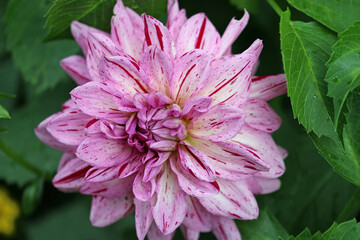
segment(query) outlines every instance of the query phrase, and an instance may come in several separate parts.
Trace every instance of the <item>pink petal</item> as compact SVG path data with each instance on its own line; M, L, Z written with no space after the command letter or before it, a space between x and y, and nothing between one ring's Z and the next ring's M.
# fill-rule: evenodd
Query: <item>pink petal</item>
M196 92L203 87L204 81L209 77L210 73L210 66L211 56L207 52L200 50L192 50L194 51L188 52L176 60L175 64L174 73L170 82L170 94L172 98L179 106L192 95Z
M231 181L219 179L218 181L220 188L220 192L216 195L209 196L203 197L198 199L203 206L211 213L215 215L219 215L227 217L240 219L245 220L250 220L258 218L258 208L257 203L255 198L244 182L240 181Z
M270 170L266 172L259 172L254 175L271 178L276 178L280 176L284 173L285 169L282 152L280 152L270 134L262 131L256 130L248 126L244 126L240 133L228 142L242 146L247 151L255 157L261 160Z
M63 113L60 112L55 114L54 114L44 120L38 125L34 131L36 135L41 141L50 146L61 151L66 152L75 152L76 148L75 146L68 145L60 142L53 137L49 132L46 127L47 127L48 123Z
M82 85L92 80L87 69L86 61L82 56L74 55L63 59L60 61L60 65L67 73L78 85Z
M127 9L123 5L122 1L117 1L114 11L115 16L112 17L111 26L111 37L115 44L116 43L119 48L128 54L132 57L137 60L140 58L140 54L142 50L144 37L140 35L133 23L128 13Z
M143 240L148 232L150 227L153 220L153 218L151 208L151 203L149 202L144 202L139 200L135 198L134 200L135 208L135 212L136 230L137 236L139 240Z
M213 107L207 112L192 122L192 126L188 126L188 130L189 134L193 137L217 142L224 141L228 140L234 137L241 129L243 125L245 116L243 110L233 106L219 104Z
M127 55L118 49L115 44L110 37L101 34L95 33L90 33L88 39L88 47L89 45L87 56L86 54L86 59L87 65L91 78L96 81L100 81L101 79L99 75L99 64L103 57L116 56L127 56Z
M187 205L186 201L185 194L181 189L178 184L175 174L170 170L170 166L164 164L164 171L162 175L158 178L156 191L157 193L157 200L152 210L154 219L156 224L160 230L164 234L169 234L173 232L176 228L180 226L186 214Z
M198 179L193 173L180 168L179 163L179 158L178 161L175 157L171 157L170 160L171 168L172 170L177 176L178 181L179 185L183 191L191 196L198 197L203 197L205 196L217 194L219 191L219 187L216 181L212 182L209 182Z
M257 77L253 77L252 80L249 97L252 98L261 98L267 101L273 98L283 94L287 92L287 90L286 79L285 74L280 74L278 75L272 75Z
M279 179L272 179L259 177L255 177L249 176L246 180L247 185L251 191L252 192L255 194L266 194L271 193L278 190L280 187L281 183Z
M154 150L155 151L162 151L160 152L167 151L172 151L176 150L178 143L177 141L165 140L161 141L158 141L151 144L150 145L150 149Z
M111 167L105 168L91 167L93 168L89 169L85 176L85 180L88 182L100 182L109 181L114 179L118 177L118 175L119 167Z
M179 145L178 150L178 156L181 163L184 167L190 170L192 174L193 174L199 179L206 181L211 182L215 181L215 171L211 163L212 162L210 158L206 155L195 148L187 144L182 144L184 145Z
M169 96L169 87L170 79L172 75L173 71L173 63L171 59L162 51L155 45L151 45L150 47L146 47L141 58L140 67L142 68L149 78L149 87L153 90L162 92Z
M251 82L251 75L255 64L257 60L257 57L254 52L249 50L249 52L236 55L227 56L215 59L212 63L212 73L210 78L205 82L203 90L202 88L195 96L210 96L213 100L213 104L224 103L238 106L246 101L247 99ZM261 41L254 41L252 49L257 47L257 51L261 51L262 47Z
M57 173L54 177L52 181L53 185L57 188L65 192L70 192L79 191L80 187L84 185L85 183L84 177L86 173L91 167L85 162L77 158L74 158L70 160L59 169Z
M61 169L71 160L77 157L75 156L77 155L70 153L64 153L61 158L58 165L58 169L56 170L60 171L60 169Z
M221 38L221 43L220 48L216 56L222 56L226 54L226 53L230 51L231 53L231 47L232 45L241 33L247 24L249 19L249 15L247 11L245 9L244 11L244 15L240 20L236 20L235 18L232 19L226 29L222 37Z
M109 198L122 196L129 192L131 189L134 178L133 176L130 177L121 179L117 178L109 181L103 182L88 182L83 185L80 189L80 193L90 195L97 195L105 197L111 197Z
M52 136L60 142L69 145L73 145L78 146L86 137L86 132L84 131L85 127L92 117L87 115L83 113L79 110L73 110L75 111L65 112L53 119L47 124L47 129Z
M127 57L121 57L117 56L115 57L105 57L101 64L101 69L100 74L104 82L108 84L112 87L116 89L116 91L122 94L128 99L132 100L133 96L137 93L145 93L149 92L147 85L148 81L149 81L145 74L139 67L137 63Z
M177 52L177 56L181 56L185 53L194 49L201 49L205 50L210 53L215 54L218 52L220 45L220 40L221 42L220 36L216 29L204 13L200 13L195 15L188 19L181 29L177 41L177 47L176 45Z
M109 139L105 138L102 134L97 134L88 137L81 143L76 152L77 157L85 161L94 166L99 167L111 167L118 166L127 162L132 159L130 158L133 154L133 149L129 147L126 141L122 140L117 140Z
M91 116L98 118L104 118L115 122L120 124L124 124L128 118L128 114L119 111L116 105L113 100L113 94L109 93L110 89L106 86L101 83L97 82L90 82L86 84L76 88L70 92L72 98L75 102L77 106L81 109L81 111Z
M281 123L281 119L266 101L262 99L250 99L240 107L246 112L246 116L245 121L247 124L253 128L267 132L272 132L280 128Z
M200 235L200 231L191 229L192 228L188 228L182 225L181 228L181 230L186 240L198 240Z
M198 118L200 115L208 111L212 103L212 99L209 97L194 97L196 98L192 98L187 101L185 101L184 106L182 113L182 117L187 121Z
M213 230L212 230L217 239L228 240L241 240L241 236L239 231L235 223L232 219L226 217L222 217L214 216L213 219Z
M149 231L148 232L147 236L149 240L171 240L173 237L175 232L170 233L165 235L165 234L162 233L156 225L154 222L150 227Z
M156 184L155 179L151 179L150 181L146 182L143 181L143 173L138 173L135 178L133 184L133 193L136 199L140 200L141 201L149 201L153 195L155 191Z
M99 196L93 196L90 216L90 220L93 226L100 227L104 227L111 224L128 215L133 211L133 207L132 198L130 194L115 198L110 198Z
M109 36L110 35L106 33L97 29L84 24L77 21L73 21L71 24L71 31L74 38L79 45L81 47L84 54L86 56L88 52L88 37L90 33L97 33L101 34L105 36Z
M171 58L175 55L173 48L173 40L171 35L167 28L159 21L156 19L148 15L144 14L143 13L142 17L144 21L144 26L145 40L144 45L147 46L155 45L157 47Z
M187 213L183 222L183 225L187 227L187 229L194 229L198 231L205 232L207 232L211 230L212 224L212 219L211 215L199 202L196 198L191 197L187 196L187 205L188 203Z
M187 143L205 154L212 160L212 164L216 172L215 173L217 176L225 179L234 180L242 179L244 175L258 172L259 171L267 171L269 170L262 161L254 157L251 153L247 152L247 149L238 144L226 142L226 144L221 143L217 143L205 140L197 139L189 139Z
M179 12L179 5L177 0L169 0L167 8L168 12L168 17L166 25L174 40L176 41L181 28L186 21L187 21L186 12L183 8Z
M142 162L141 161L142 155L140 154L136 155L136 154L129 158L129 161L121 165L118 174L119 178L125 178L129 176L138 171L141 166L142 166Z

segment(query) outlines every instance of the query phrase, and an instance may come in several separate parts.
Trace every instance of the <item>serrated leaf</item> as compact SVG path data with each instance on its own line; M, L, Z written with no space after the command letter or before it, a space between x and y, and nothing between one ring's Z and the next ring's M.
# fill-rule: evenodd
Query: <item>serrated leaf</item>
M22 199L22 212L26 215L28 215L32 214L40 202L42 196L43 190L44 180L42 179L38 179L28 185L23 192Z
M337 32L342 32L350 26L354 24L354 22L360 20L360 0L343 1L335 0L287 0L290 4L299 10L305 13L329 28Z
M1 105L0 106L0 118L6 118L10 119L10 116L7 110Z
M278 221L271 213L268 209L261 209L258 219L250 221L237 221L237 225L240 231L243 238L249 240L258 240L256 239L268 240L279 239L279 237L286 239L289 235L282 225Z
M74 41L64 40L48 43L43 43L42 41L48 31L42 27L46 19L43 16L49 6L49 1L45 0L13 0L8 3L5 19L7 38L6 44L7 49L11 52L15 65L21 72L24 79L28 82L36 85L39 92L53 87L63 79L66 75L59 65L59 61L64 58L77 52L79 48Z
M310 230L306 229L296 237L291 236L288 240L359 240L360 238L360 223L357 223L355 219L339 224L335 222L325 233L318 232L312 236Z
M331 46L335 43L336 39L335 35L327 31L317 24L312 22L308 23L290 21L290 11L288 10L282 14L280 23L281 43L281 48L283 56L284 67L287 79L288 89L288 94L290 98L294 113L294 115L305 128L309 132L313 131L319 137L324 135L330 137L334 136L334 128L331 119L332 114L331 109L332 106L331 101L326 95L327 91L327 85L324 79L326 72L325 62L329 59L331 52Z
M329 61L327 64L328 69L325 80L328 82L328 96L333 97L334 109L334 123L336 128L342 130L342 123L340 123L338 127L339 118L343 111L348 94L360 85L360 23L358 22L339 35L339 39L333 47L333 52Z
M46 14L47 20L45 26L50 29L50 30L45 40L49 41L50 40L65 38L71 38L70 25L72 21L77 20L94 27L106 31L110 31L110 24L111 18L113 14L113 8L117 0L56 0L49 10Z

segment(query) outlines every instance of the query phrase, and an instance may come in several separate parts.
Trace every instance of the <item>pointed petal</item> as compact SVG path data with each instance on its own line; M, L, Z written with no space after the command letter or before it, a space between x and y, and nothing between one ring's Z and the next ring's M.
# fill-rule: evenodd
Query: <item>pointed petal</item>
M106 57L102 60L100 74L104 82L105 82L122 94L131 101L136 93L145 93L149 92L147 85L148 81L149 81L145 74L139 67L137 63L127 57Z
M245 220L249 220L258 218L258 208L257 203L255 198L244 182L240 181L231 181L219 179L218 181L220 188L220 192L216 195L199 198L198 199L203 206L211 213L215 215L219 215L227 217L240 219Z
M285 74L280 74L278 75L272 75L257 77L253 77L250 89L250 93L249 97L252 98L261 98L267 101L273 98L286 93L287 91L286 79Z
M77 157L87 162L91 165L98 167L111 167L118 166L131 160L131 157L133 153L133 149L129 147L126 141L122 140L116 140L104 138L106 137L101 134L97 134L88 137L80 144L76 152Z
M204 13L200 13L195 15L188 19L181 29L177 41L177 47L176 45L177 52L177 56L181 56L185 53L194 49L202 49L212 54L216 54L218 52L220 45L220 36L216 29L211 22Z
M62 111L64 112L71 111L79 109L78 108L75 103L72 99L70 99L66 101L62 106Z
M248 96L251 80L251 75L255 64L257 60L257 56L252 53L242 53L242 54L227 56L215 59L212 63L212 70L211 77L206 82L203 89L194 95L199 96L210 96L213 100L213 104L224 103L238 106L246 101ZM252 44L258 46L257 51L261 51L262 45L261 41L256 41Z
M97 29L84 24L77 21L73 21L71 24L71 31L74 38L78 44L81 48L85 56L87 55L88 49L88 37L90 33L97 33L101 34L105 36L109 36L110 35L106 33Z
M198 240L200 235L200 231L198 230L194 230L190 228L188 228L182 225L181 228L181 230L186 240Z
M247 126L244 126L240 133L228 142L239 145L251 154L256 158L260 159L269 169L269 171L265 172L254 173L257 176L272 178L276 178L280 176L284 173L285 169L282 152L280 152L270 134L262 131L257 130Z
M93 226L99 227L103 227L111 224L117 221L126 216L132 212L133 208L132 198L130 194L115 198L110 198L99 196L93 196L90 216L90 220Z
M214 216L213 219L213 230L212 230L217 239L228 240L241 240L241 236L239 231L234 221L235 220L230 219L230 218Z
M188 207L186 216L183 222L183 226L184 225L189 229L195 229L202 232L207 232L211 230L212 224L212 219L211 215L199 202L196 198L191 197L187 196L187 201Z
M85 176L85 180L88 182L100 182L109 181L114 179L118 177L118 175L119 167L111 167L105 168L91 167L93 168L89 169Z
M247 185L251 191L252 192L255 194L266 194L271 193L278 190L280 187L281 183L279 179L264 178L260 177L255 177L249 176L246 180Z
M165 140L161 141L158 141L151 144L150 145L150 149L154 150L155 151L162 151L160 152L166 151L164 152L171 151L175 151L177 147L178 143L177 141Z
M156 223L160 230L164 234L169 234L175 231L176 228L180 226L186 214L187 205L186 202L185 193L181 189L178 184L175 174L171 172L170 166L165 165L163 174L158 178L156 193L157 191L157 200L153 208L153 216Z
M170 94L172 98L179 106L192 95L202 88L205 81L210 75L210 65L211 57L205 52L201 50L192 50L194 51L188 52L176 60L175 64L174 73L171 80L170 85Z
M128 54L136 60L140 59L140 55L143 45L143 34L141 36L134 26L126 8L123 5L122 1L117 1L114 11L115 16L112 17L111 26L111 37L115 44L122 50Z
M82 56L74 55L63 59L60 61L60 65L67 73L78 85L82 85L86 83L91 81L91 78L87 69L86 61Z
M77 155L70 153L64 153L61 158L59 162L57 170L59 171L71 160L77 157L75 156Z
M233 180L243 179L244 175L258 172L259 171L267 171L269 170L262 161L254 157L251 153L247 152L245 148L241 148L238 144L236 145L232 143L227 142L227 144L217 143L205 140L197 139L188 139L187 143L207 155L212 161L212 165L214 166L216 176L226 179Z
M281 123L281 119L266 101L262 99L250 99L240 107L246 112L245 122L250 126L255 129L267 132L271 132L275 131L280 128Z
M136 230L137 236L139 240L143 240L148 232L150 227L153 220L153 218L151 208L151 203L149 202L144 202L139 200L135 198L134 200L135 208L135 212Z
M47 124L47 129L54 138L63 143L69 145L73 145L78 146L86 137L86 132L84 131L85 127L92 117L83 113L79 110L75 110L73 111L65 112L61 114L52 120Z
M149 78L149 87L153 90L162 92L169 96L169 89L170 79L172 75L173 71L173 63L171 59L162 51L155 45L151 45L145 49L141 58L140 67L142 68Z
M176 45L179 34L182 27L186 22L187 20L186 14L186 10L185 9L181 9L178 14L177 14L173 20L169 25L169 32L171 33L173 40L174 38L175 45Z
M161 22L154 18L148 15L144 14L143 13L142 17L144 21L144 26L145 40L144 45L147 46L155 45L156 46L168 56L168 57L173 58L174 54L174 45L172 37L169 31L168 30Z
M224 141L231 139L240 131L244 123L245 114L242 110L236 107L228 105L219 104L214 106L207 112L192 122L192 126L188 126L188 132L192 137L202 139L209 140L217 142Z
M63 143L60 142L53 137L46 128L48 123L63 113L60 112L55 114L54 114L44 120L36 127L34 131L37 137L43 142L49 146L64 152L75 152L76 148L75 146L67 145Z
M72 158L74 159L69 160L62 168L58 170L57 174L54 177L52 181L53 185L57 188L65 192L71 192L78 191L85 183L84 177L86 173L91 167L85 162L77 158Z
M187 172L183 169L181 169L178 162L176 158L172 156L170 159L171 168L173 172L177 175L177 180L178 178L179 185L184 192L192 196L197 197L203 197L205 196L217 194L219 191L219 187L217 183L218 182L209 182L198 179L192 172L188 170Z
M200 151L187 144L183 144L178 146L178 155L180 162L183 166L184 167L190 170L192 174L193 174L199 179L206 181L211 182L215 181L215 171L211 163L212 162L210 158Z
M154 222L150 227L149 231L148 232L147 236L149 240L172 240L173 237L175 232L170 233L166 235L162 233L156 225Z
M200 96L202 97L198 97L192 98L187 101L185 101L184 106L182 113L182 117L187 121L198 118L200 115L208 111L212 103L212 99L210 97L206 97Z
M76 88L70 92L72 98L80 109L84 113L97 118L104 118L115 122L120 124L124 124L128 118L128 114L119 111L117 106L113 100L113 95L109 93L110 89L105 85L101 83L97 82L90 82L84 85L83 85Z
M137 154L139 155L135 155L130 158L129 161L121 165L118 174L119 178L125 178L129 176L138 171L142 164L141 160L142 156L141 154Z
M103 182L88 182L83 185L80 189L80 193L90 195L97 195L105 197L111 197L109 198L123 196L131 190L132 184L134 177L132 176L130 177L121 179L117 178L109 181Z
M216 56L222 56L226 54L226 53L230 51L231 53L231 47L232 45L241 33L247 24L249 19L249 15L247 11L245 9L244 11L244 15L240 20L236 20L235 18L232 19L226 29L222 37L221 38L221 43L220 48Z
M143 181L143 173L139 172L136 176L133 183L133 193L136 199L140 200L141 201L149 201L153 195L155 191L156 184L155 179L151 179L150 181L146 182Z

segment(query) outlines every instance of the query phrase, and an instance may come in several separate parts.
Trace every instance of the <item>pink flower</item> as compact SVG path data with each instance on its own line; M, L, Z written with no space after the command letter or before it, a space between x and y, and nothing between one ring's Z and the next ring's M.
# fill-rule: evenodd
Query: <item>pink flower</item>
M180 227L187 239L197 239L200 233L211 231L220 239L241 239L233 219L250 220L258 217L258 207L253 194L266 194L278 189L281 183L277 178L283 174L286 152L274 143L270 133L280 128L281 120L265 101L287 92L284 74L253 78L252 74L262 48L262 41L256 40L244 53L231 55L231 46L246 25L249 17L247 11L241 20L232 19L224 34L220 36L203 12L186 19L185 10L179 10L177 0L170 0L168 4L168 21L166 25L146 14L140 16L124 6L119 0L114 9L110 34L95 29L78 22L72 22L71 29L74 37L82 49L85 56L71 56L61 61L61 66L80 86L71 91L71 99L64 104L62 111L47 118L36 128L36 134L43 142L64 152L52 184L65 192L76 191L93 196L90 220L94 226L106 226L135 211L137 235L139 239L171 239L175 230Z

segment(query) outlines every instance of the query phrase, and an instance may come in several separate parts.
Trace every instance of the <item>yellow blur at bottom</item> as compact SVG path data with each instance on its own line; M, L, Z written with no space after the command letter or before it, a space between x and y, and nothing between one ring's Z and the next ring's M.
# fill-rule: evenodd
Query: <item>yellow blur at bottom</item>
M0 234L9 236L13 234L15 230L15 221L19 214L19 209L18 205L15 201L10 198L6 190L0 187Z

